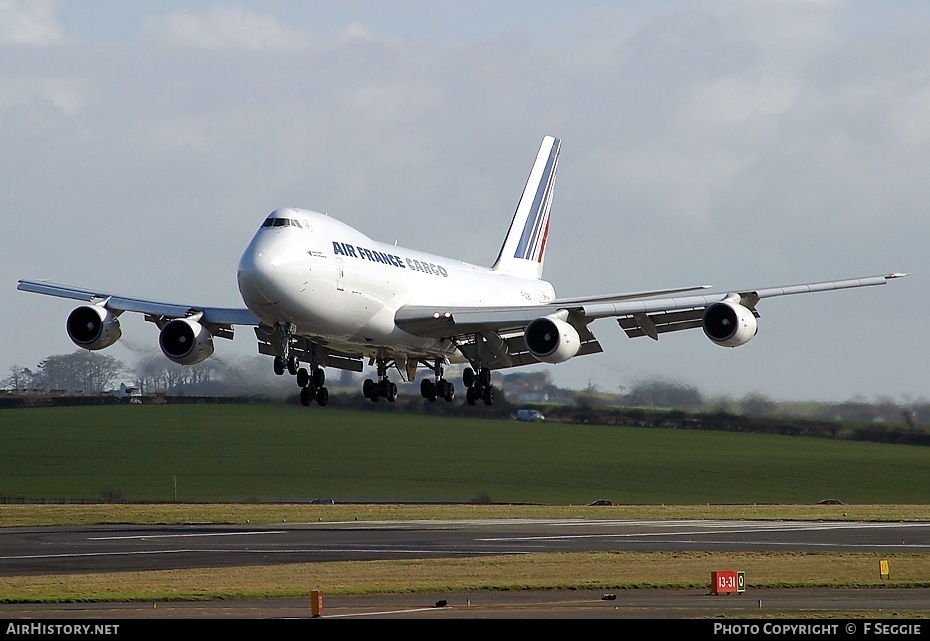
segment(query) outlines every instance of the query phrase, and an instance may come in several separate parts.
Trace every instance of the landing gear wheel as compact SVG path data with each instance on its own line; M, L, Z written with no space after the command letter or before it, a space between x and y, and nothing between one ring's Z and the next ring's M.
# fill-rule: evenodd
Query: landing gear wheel
M314 387L321 388L325 385L325 374L324 370L320 368L316 368L313 372L312 378Z
M421 396L431 402L435 402L437 395L437 384L428 379L423 379L420 390Z
M287 368L288 372L292 375L296 375L298 371L299 367L299 360L296 356L292 356L287 359Z
M478 395L478 390L473 387L468 387L466 393L466 401L468 405L473 406L477 403Z
M314 397L314 389L307 387L302 387L300 394L300 401L303 406L309 406Z
M303 368L299 368L296 377L297 385L302 388L307 387L310 381L310 375L307 369Z
M473 387L476 379L475 371L470 367L466 367L463 372L463 382L466 387L469 388Z
M328 389L325 387L320 387L316 393L316 400L319 406L323 406L327 405L329 397Z
M388 379L384 377L379 383L377 389L377 394L385 398L390 402L394 402L397 394L397 386Z
M441 378L436 383L436 395L441 398L449 402L454 399L454 385L448 380Z
M491 384L491 370L488 368L480 368L478 375L477 385L483 388L489 388Z
M366 379L363 383L363 394L365 398L371 399L374 391L376 396L376 391L374 381L371 379ZM376 399L371 400L377 400Z
M494 387L486 387L483 391L482 395L484 403L487 405L492 405L494 400Z
M283 375L285 368L283 359L279 356L274 357L273 365L274 373L277 375Z

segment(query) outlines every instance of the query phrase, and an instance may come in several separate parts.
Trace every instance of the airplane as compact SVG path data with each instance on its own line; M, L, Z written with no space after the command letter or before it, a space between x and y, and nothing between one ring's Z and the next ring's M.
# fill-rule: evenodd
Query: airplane
M594 320L614 317L628 337L658 339L662 333L699 328L716 346L739 347L757 335L758 302L770 297L881 285L909 274L899 273L780 287L704 293L711 285L559 299L550 283L542 279L561 141L548 135L543 140L495 262L490 268L377 241L329 215L300 208L280 208L269 213L239 259L237 279L245 308L228 308L165 302L38 280L19 280L18 290L83 301L67 318L67 334L77 346L90 350L106 349L122 336L118 318L124 312L140 313L158 327L160 350L172 361L186 366L202 362L214 352L214 337L232 339L236 325L253 327L260 354L272 356L275 374L295 376L303 406L328 404L324 367L363 372L365 360L376 367L377 379L366 378L361 392L372 401L397 399L397 386L388 375L393 366L402 381L413 382L420 367L432 372L421 380L420 395L429 401L455 399L455 385L445 377L445 366L462 363L467 405L494 404L491 370L541 363L553 364L604 351L589 327Z

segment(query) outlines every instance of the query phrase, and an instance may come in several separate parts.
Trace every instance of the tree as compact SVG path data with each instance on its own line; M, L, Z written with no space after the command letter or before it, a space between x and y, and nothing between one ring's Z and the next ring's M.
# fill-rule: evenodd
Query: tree
M33 378L33 385L46 391L59 390L69 391L102 392L109 388L117 377L127 372L123 363L112 357L85 350L78 350L71 354L49 356L39 364L37 373Z
M5 389L19 390L33 387L35 376L29 368L24 368L15 364L10 369L10 374L7 378L3 379L2 384Z

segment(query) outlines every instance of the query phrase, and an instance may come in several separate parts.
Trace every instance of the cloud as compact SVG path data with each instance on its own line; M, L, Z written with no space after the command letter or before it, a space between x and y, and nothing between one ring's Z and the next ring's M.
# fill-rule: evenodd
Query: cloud
M725 287L765 286L864 275L886 270L928 272L926 253L930 124L930 52L927 11L902 17L886 8L880 27L849 3L694 2L572 9L570 18L529 28L518 20L447 38L433 32L431 19L444 16L443 33L455 30L452 19L437 8L427 17L405 2L388 23L324 2L330 14L322 35L313 32L321 4L221 4L199 13L149 7L124 37L98 43L63 35L51 3L0 2L0 25L9 31L14 12L38 16L57 29L58 47L5 46L0 65L0 170L9 188L0 192L0 209L11 213L4 231L3 279L48 278L148 297L216 305L240 305L234 271L241 250L266 213L279 206L297 205L326 211L378 239L486 265L493 261L542 135L558 135L563 141L546 272L562 297L709 283ZM922 393L930 359L913 330L929 312L916 277L878 290L765 302L759 337L741 350L721 350L698 334L664 336L659 343L626 339L613 322L593 324L606 352L552 368L554 380L583 387L591 376L604 389L652 375L697 380L707 391L760 389L772 397L803 396L808 386L834 398L872 390ZM50 353L74 350L61 329L69 304L14 292L1 314L8 332L0 354L28 366ZM156 344L153 326L127 322L124 334ZM254 337L240 331L235 343L254 355Z
M284 51L305 46L309 41L308 36L297 30L286 27L271 15L248 11L238 6L222 6L218 5L203 13L177 11L167 15L150 18L144 26L144 35L166 45L211 49L240 49L256 51Z
M25 44L44 45L59 42L63 35L63 28L54 11L55 4L49 0L0 0L0 43L7 44Z

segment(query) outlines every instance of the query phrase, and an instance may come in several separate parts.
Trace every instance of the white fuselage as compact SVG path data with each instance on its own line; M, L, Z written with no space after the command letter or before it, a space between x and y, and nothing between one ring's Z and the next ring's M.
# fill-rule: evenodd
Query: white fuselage
M554 299L554 288L546 281L515 277L454 259L377 242L353 228L323 214L301 209L281 209L271 213L245 250L238 266L238 286L246 306L261 322L273 327L281 323L296 326L297 335L313 336L338 350L372 356L382 350L402 350L411 355L443 355L452 360L458 360L454 344L411 335L395 326L395 312L404 305L450 306L503 306L545 303Z

